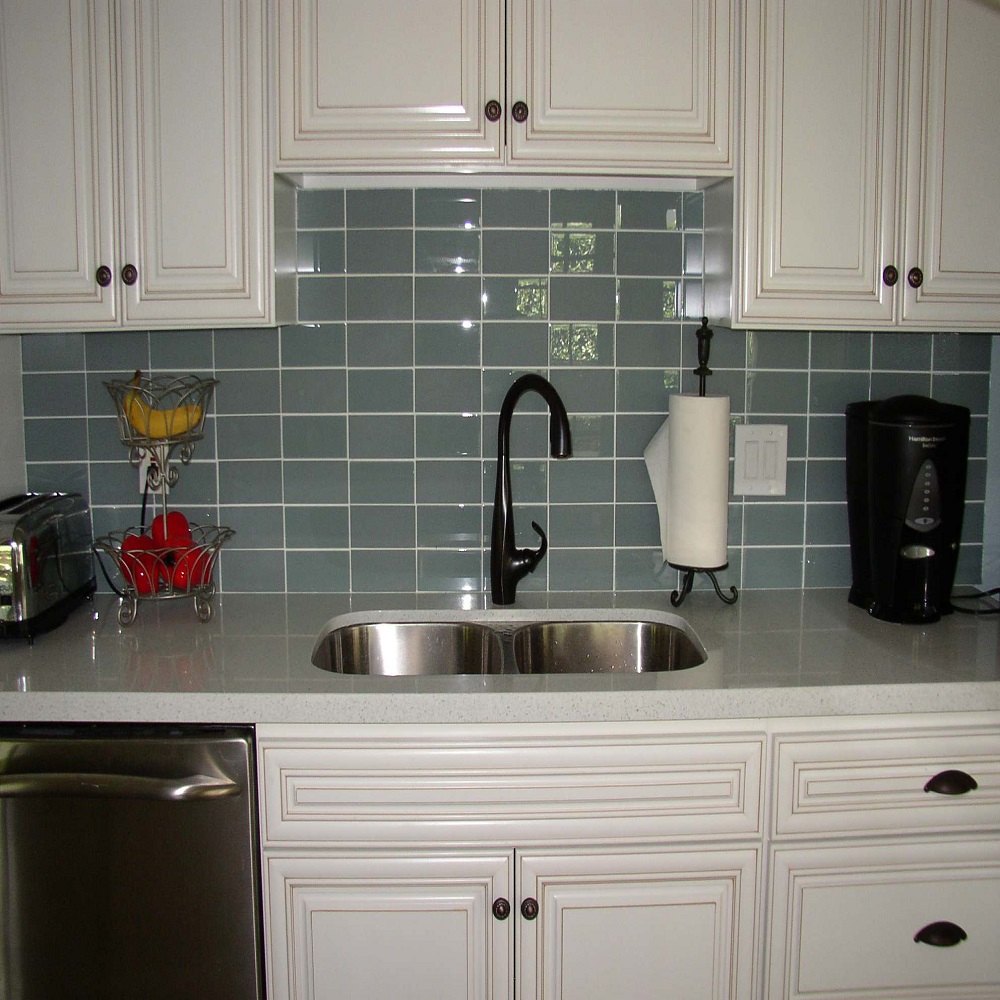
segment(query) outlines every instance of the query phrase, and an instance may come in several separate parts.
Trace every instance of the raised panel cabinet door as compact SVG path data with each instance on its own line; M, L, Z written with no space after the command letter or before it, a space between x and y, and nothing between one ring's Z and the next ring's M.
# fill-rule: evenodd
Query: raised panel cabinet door
M732 121L735 75L734 48L739 42L732 0L626 0L612 4L599 0L514 0L509 6L509 100L526 104L527 118L509 122L510 160L514 163L557 163L563 166L612 166L624 172L668 169L681 173L732 173L733 163Z
M504 105L502 0L412 0L404 4L388 0L279 0L277 20L278 134L278 166L298 168L381 164L424 165L433 170L463 163L499 163L502 150ZM491 121L485 106L495 101L501 116Z
M512 852L472 855L439 853L332 856L265 856L264 865L267 919L269 924L268 995L273 1000L340 1000L347 998L405 998L409 1000L509 1000L512 963L512 913L500 920L492 911L497 900L510 901Z
M517 854L518 1000L604 1000L627 997L631 1000L661 1000L665 997L696 997L700 1000L741 1000L752 996L756 974L754 930L758 898L758 853L756 849L672 850L643 849L589 852L582 854L525 851Z
M0 6L0 329L31 329L108 326L116 323L117 295L115 284L101 285L98 268L114 269L116 222L114 178L111 25L109 4L100 0L5 0Z
M814 321L831 328L892 325L898 288L883 279L885 267L904 268L896 258L898 164L897 146L900 57L900 20L897 0L846 0L832 5L819 0L752 0L747 4L744 105L744 141L737 240L740 254L735 313L737 322L804 328Z
M909 5L911 21L911 62L906 207L905 252L901 272L908 280L911 268L920 268L921 282L903 284L903 322L947 330L952 323L962 328L1000 330L1000 71L1000 7L975 0L928 0Z
M148 326L261 320L268 315L271 260L269 246L270 208L263 141L264 89L261 0L129 0L121 5L120 44L124 217L124 263L137 269L134 282L123 279L127 322Z

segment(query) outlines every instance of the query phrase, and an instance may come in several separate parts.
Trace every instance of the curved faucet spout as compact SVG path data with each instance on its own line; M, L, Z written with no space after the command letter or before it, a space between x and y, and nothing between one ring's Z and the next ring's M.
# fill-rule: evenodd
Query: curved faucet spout
M517 584L521 578L534 570L547 551L547 540L543 529L533 520L532 525L542 542L537 550L516 547L510 474L509 442L511 421L518 400L526 391L535 391L546 401L550 412L549 433L551 454L555 459L571 456L571 444L569 424L564 404L553 386L540 375L528 373L515 380L505 396L499 413L497 475L491 539L491 585L492 599L495 604L506 605L514 602Z

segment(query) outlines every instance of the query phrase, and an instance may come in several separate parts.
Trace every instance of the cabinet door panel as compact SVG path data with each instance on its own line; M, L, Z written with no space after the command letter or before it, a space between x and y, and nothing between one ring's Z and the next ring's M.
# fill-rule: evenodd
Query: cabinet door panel
M899 56L899 11L896 5L885 0L855 0L837 4L759 0L748 5L741 236L743 256L737 320L806 325L814 319L829 325L887 325L893 321L894 289L883 284L882 269L895 261L897 155L896 151Z
M669 851L589 852L583 855L518 852L518 899L534 898L540 906L535 922L520 920L518 927L518 995L521 1000L628 997L632 1000L659 1000L666 995L718 999L751 997L754 978L754 932L757 896L757 852L753 850Z
M923 284L914 289L907 283L904 287L903 319L946 329L953 322L996 330L1000 325L1000 233L996 208L1000 202L1000 79L997 69L997 54L1000 50L1000 11L993 5L967 0L944 0L934 3L914 4L911 40L912 75L909 95L911 116L906 203L908 208L905 248L905 270L917 265L923 272Z
M397 855L298 857L269 856L265 861L265 887L270 933L268 996L276 1000L342 1000L347 997L405 997L409 1000L505 1000L509 995L512 954L511 919L497 920L490 907L499 896L510 900L512 857L508 851L492 855Z
M566 164L615 164L624 169L674 166L681 171L724 172L732 167L730 104L732 82L732 5L726 0L629 0L611 5L599 0L518 0L510 6L510 101L524 100L530 108L526 123L510 123L511 162L560 162Z
M1000 988L1000 961L997 956L996 928L1000 922L1000 859L994 842L943 841L935 843L901 843L875 846L822 847L775 851L772 868L773 892L768 996L825 1000L845 997L900 998L996 997ZM960 927L968 937L950 946L935 946L913 940L925 926L946 921Z
M109 4L79 0L6 0L0 7L0 325L30 324L34 328L62 328L78 322L100 327L115 323L117 300L115 285L101 287L94 276L101 265L115 269L115 233L112 77Z
M255 0L169 0L134 0L122 7L123 148L125 169L125 261L138 267L138 281L125 292L128 321L154 324L173 321L255 319L265 315L265 281L270 258L262 238L265 203L262 146L262 111L263 71L260 3Z
M281 0L278 16L279 165L295 167L427 161L440 166L453 162L500 162L503 124L486 120L483 108L490 99L505 103L502 58L502 3L497 0L422 0L401 4L388 0Z

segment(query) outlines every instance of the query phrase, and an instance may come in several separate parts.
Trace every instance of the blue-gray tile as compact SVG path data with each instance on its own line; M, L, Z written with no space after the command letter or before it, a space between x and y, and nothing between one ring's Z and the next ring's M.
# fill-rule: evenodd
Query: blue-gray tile
M416 227L474 229L480 226L480 206L482 191L475 189L429 189L416 189L414 193L415 217Z
M285 504L312 503L342 504L348 502L348 468L347 461L343 459L324 460L316 459L285 460L282 464Z
M24 420L25 456L28 461L86 461L88 457L87 450L88 437L86 420L81 417L68 417L66 418L29 418ZM121 456L125 458L124 448Z
M810 343L808 335L795 331L750 331L747 336L747 367L753 369L786 369L805 370L809 368Z
M413 503L415 495L415 464L413 460L373 461L364 461L352 459L349 465L349 488L352 503Z
M645 462L641 456L637 458L617 458L615 462L616 494L616 503L629 502L649 503L655 500Z
M872 364L872 348L873 338L871 333L817 331L810 334L802 334L810 339L810 364L813 370L868 370ZM876 343L884 334L880 333L875 336Z
M554 462L550 469L549 497L551 502L611 503L614 498L614 462L607 459L582 459L575 455L570 460Z
M280 505L240 505L220 507L219 516L222 524L234 529L239 549L280 549L284 547L283 510Z
M454 457L479 457L482 433L481 426L483 421L478 413L469 414L420 414L416 416L415 433L417 458Z
M481 406L481 372L479 368L417 368L414 373L414 408L417 413L479 413Z
M616 280L612 277L564 275L551 277L551 318L555 320L578 321L612 321L616 320L617 296Z
M346 195L346 218L348 228L385 228L396 227L413 228L413 191L408 189L373 189L371 190L347 190Z
M414 404L414 373L412 368L383 368L379 369L348 369L348 400L351 413L412 413Z
M805 564L804 587L809 588L844 588L850 586L852 582L850 551L849 547L827 546L808 546L805 553Z
M301 550L287 552L285 559L287 570L287 591L295 593L346 593L351 591L351 561L350 552L343 550Z
M811 503L806 505L806 543L813 545L825 545L848 544L849 536L846 503Z
M345 219L344 210L344 190L297 190L297 224L301 229L343 227Z
M791 503L757 503L746 507L744 518L743 545L768 546L802 543L804 532L804 509L801 504Z
M419 273L440 274L475 274L480 272L480 233L474 230L417 230L414 235L415 272Z
M548 326L543 322L488 322L483 324L482 345L482 363L484 367L494 367L518 369L544 368L548 359Z
M656 546L660 545L659 530L659 516L655 504L628 504L618 503L615 508L615 542L616 546L639 547Z
M346 271L344 231L313 231L311 232L299 232L297 238L297 273L301 275L324 274L341 274Z
M228 459L269 458L281 456L281 418L276 414L265 416L244 415L240 416L217 416L216 421L216 432L220 455Z
M554 591L583 591L613 589L614 583L614 554L612 549L554 549L549 550L548 559L548 587Z
M344 365L346 358L345 333L345 323L328 323L303 326L294 325L281 327L280 334L281 363L283 367L327 367Z
M871 361L873 370L906 371L929 371L931 364L933 339L930 334L885 332L880 331L874 335L872 342Z
M947 371L957 371L984 373L991 370L991 354L996 335L971 333L947 334L933 334L933 367L936 372Z
M224 458L218 461L219 502L223 504L266 503L282 503L282 463L277 460L249 461Z
M326 370L322 369L285 369L280 372L281 405L283 413L341 413L346 411L346 371L340 368Z
M187 331L154 331L148 335L149 345L149 363L152 370L159 374L182 374L212 370L213 362L213 332L208 330L191 330ZM219 367L226 367L218 362L218 342L215 341L214 363ZM251 331L232 331L234 335Z
M569 419L572 438L573 456L579 459L602 458L613 456L615 436L614 427L616 418L614 414L590 414L573 412L569 414Z
M747 367L747 350L749 331L733 330L725 327L715 326L710 344L710 367L714 370L730 368L742 371ZM698 341L697 332L701 323L684 322L681 328L681 343L683 366L692 369L698 365L697 352Z
M573 231L567 232L553 231L549 242L550 268L553 273L572 274L613 274L615 270L615 234L608 232Z
M349 276L346 280L346 318L351 322L378 320L413 320L414 300L413 278L400 276L364 277ZM299 279L299 318L303 319L303 286L310 286L316 282L329 279ZM333 316L317 318L339 318Z
M480 550L483 544L483 509L480 503L454 503L432 504L421 503L417 508L417 545L422 548L464 548Z
M672 590L677 587L676 574L663 562L660 547L635 548L619 547L615 549L615 589L620 592L638 591Z
M481 354L480 323L471 321L454 322L422 322L414 325L414 363L418 366L469 365L479 367Z
M617 404L619 412L649 412L666 415L668 411L670 394L678 392L680 387L680 372L675 369L620 369L616 370L617 388Z
M26 469L28 490L34 492L77 492L87 499L91 489L89 472L94 467L84 462L70 462L60 461L55 463L37 462L27 462ZM109 527L121 527L121 522L110 525Z
M374 550L352 549L351 554L351 589L357 593L414 592L416 587L415 550Z
M277 366L279 358L279 337L277 329L216 330L214 342L215 348L215 366L217 370L232 369L265 368L269 369Z
M486 230L482 235L482 269L484 274L545 275L549 269L549 248L548 233L543 230L527 230L505 229L501 230Z
M679 324L671 323L632 324L619 323L616 328L615 339L615 358L618 365L626 367L678 368L681 362L681 328ZM715 361L714 355L712 361L714 367Z
M346 458L346 418L340 415L285 415L281 420L283 443L283 457L288 458Z
M414 279L413 302L414 317L419 320L450 320L478 322L482 314L481 281L477 275L420 275Z
M612 547L615 539L615 527L614 504L603 504L572 503L574 504L549 504L550 543L555 547L576 548Z
M414 346L414 328L412 323L351 323L347 325L347 364L353 368L373 367L392 368L408 367L413 364Z
M416 500L418 504L433 503L469 503L478 504L482 499L482 463L477 459L438 460L422 459L416 463Z
M888 398L898 395L922 395L926 396L931 394L932 377L930 373L912 372L896 372L874 371L871 376L870 398L875 400Z
M549 192L542 190L499 189L487 189L482 192L482 223L483 227L506 228L547 228L549 217Z
M482 315L485 320L512 320L516 319L543 320L548 318L549 282L548 278L530 277L524 278L491 276L483 279Z
M298 281L298 319L302 322L336 322L345 320L346 298L345 278L341 276L302 276Z
M618 314L622 321L659 321L676 319L679 315L679 282L673 279L635 278L623 278L618 281L619 291Z
M615 192L610 190L574 190L552 190L551 195L551 224L553 228L582 229L615 229L616 207Z
M414 548L416 541L415 509L410 505L383 504L372 505L353 504L351 508L350 525L350 541L352 549Z
M932 397L939 401L964 406L972 413L981 415L989 413L990 383L990 374L968 374L934 373L932 380Z
M549 361L554 366L610 366L614 364L615 339L613 324L589 323L574 323L563 322L550 324L550 348Z
M617 273L621 275L642 276L680 276L683 271L683 239L680 232L622 232L618 234L617 249Z
M659 413L643 413L635 414L618 412L616 419L614 454L618 458L642 458L645 448L663 424L666 417L666 411Z
M51 360L53 367L73 368L78 366L71 364L57 364L57 362L68 362L76 358L79 340L70 338L81 338L86 341L87 361L87 371L126 371L137 368L149 372L149 333L117 330L113 333L66 334L65 342L62 335L57 334L53 345L65 344L64 350L57 350ZM22 355L29 341L33 342L40 338L24 337L22 343ZM48 333L42 336L47 342L53 335ZM25 371L30 371L29 367L25 363ZM79 368L83 368L82 359Z
M352 229L347 231L347 271L352 274L409 274L413 272L414 256L412 231L399 229Z
M618 197L619 227L624 230L633 229L663 231L681 229L683 205L682 194L678 192L620 191Z
M809 392L810 380L807 372L748 371L746 378L746 412L758 414L802 414L809 411ZM718 391L719 380L712 377L712 392Z
M746 590L763 589L797 588L802 586L804 553L800 546L786 548L743 548L743 585Z
M869 374L865 372L813 372L810 381L809 411L813 413L844 414L847 403L869 399Z
M846 439L846 418L840 414L829 416L810 416L809 421L809 457L816 458L841 458L845 457ZM801 458L803 453L799 453Z
M89 338L101 337L106 340L113 337L118 344L124 335L117 332L113 334L86 334L63 333L27 334L21 336L21 365L23 373L54 371L83 371L87 363L85 357L85 345ZM101 358L111 362L115 371L128 363L123 361L124 343L116 353L105 353L95 349L95 361ZM136 361L134 367L148 368L148 340L144 334L132 335L132 343L147 348L144 356L137 349L134 356L143 358ZM98 367L92 363L91 368Z
M183 468L177 483L170 491L170 501L175 509L182 508L189 511L194 507L213 506L218 503L218 495L215 462L193 462Z
M808 482L807 499L811 502L837 502L846 500L846 461L840 460L809 459L808 464Z
M23 415L27 417L77 417L84 418L87 412L86 399L86 382L83 372L59 373L25 374L22 377Z
M481 590L483 577L482 556L478 550L452 551L430 550L419 550L417 554L417 589L422 592L477 592Z
M221 555L217 570L223 590L233 593L283 593L286 589L285 578L284 556L281 551L255 550L234 550L224 549Z
M351 459L390 459L411 458L414 454L414 417L412 413L388 415L380 414L361 414L353 413L347 417Z
M226 372L215 390L215 409L218 414L240 414L257 415L281 412L278 369L267 370L233 371Z
M559 368L552 371L550 380L557 390L568 412L572 414L589 413L604 413L613 414L615 409L615 373L613 368Z

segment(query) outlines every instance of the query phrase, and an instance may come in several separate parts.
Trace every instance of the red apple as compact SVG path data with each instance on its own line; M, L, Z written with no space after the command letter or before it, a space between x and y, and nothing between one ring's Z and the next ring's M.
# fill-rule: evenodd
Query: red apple
M160 514L153 519L150 530L153 542L156 548L177 550L190 548L192 542L192 534L189 522L185 515L179 511L170 511L165 514Z
M153 540L146 534L127 534L122 541L120 562L123 575L127 583L141 596L151 595L159 587L160 563L154 551L155 546Z
M210 568L210 552L198 546L192 546L177 554L173 568L171 578L173 589L180 591L185 591L193 587L200 587L208 583L211 577Z

